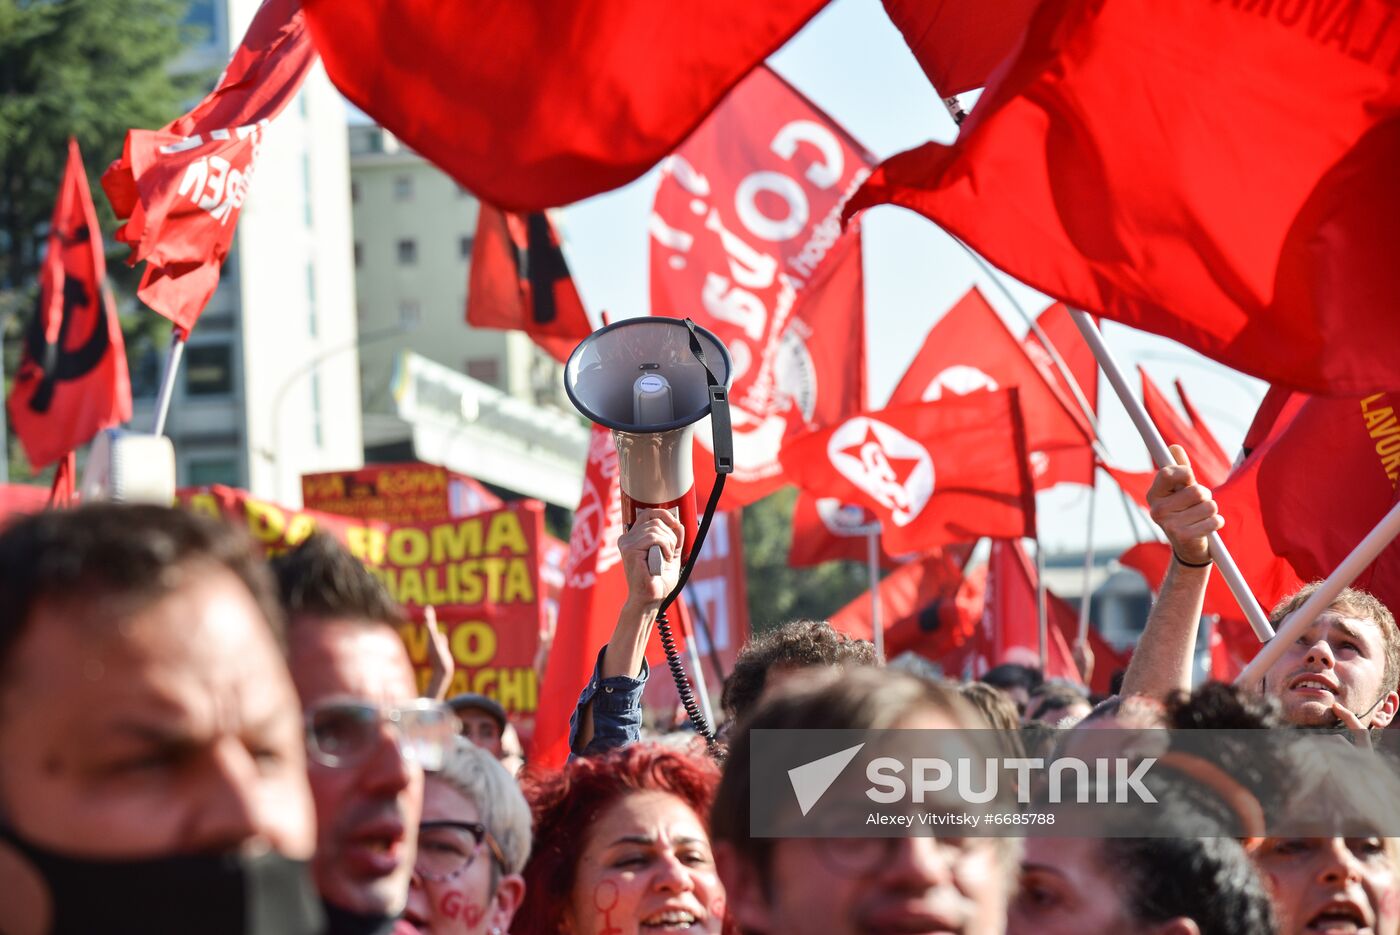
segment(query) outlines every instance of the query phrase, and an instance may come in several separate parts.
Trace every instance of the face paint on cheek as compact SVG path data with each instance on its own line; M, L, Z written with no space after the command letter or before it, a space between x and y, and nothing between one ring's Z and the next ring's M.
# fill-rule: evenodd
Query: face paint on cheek
M485 908L469 903L463 895L455 891L445 893L439 902L438 907L439 913L449 919L460 919L469 928L477 926L481 921L485 913Z
M1400 891L1394 883L1392 886L1383 893L1379 901L1378 912L1381 919L1390 920L1395 920L1400 917Z
M712 916L717 919L723 920L726 910L726 902L724 896L717 896L710 902L709 910Z
M602 915L602 926L598 931L598 935L621 935L622 930L614 925L611 914L616 907L620 899L620 894L616 883L610 880L603 880L596 885L593 895L594 908Z

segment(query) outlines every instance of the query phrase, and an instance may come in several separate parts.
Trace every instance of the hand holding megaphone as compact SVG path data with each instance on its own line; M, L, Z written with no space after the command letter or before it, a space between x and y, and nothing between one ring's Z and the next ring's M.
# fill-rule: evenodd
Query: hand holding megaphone
M660 603L676 585L681 565L684 530L680 522L670 510L646 509L638 512L636 522L619 537L618 544L628 585L629 599L641 603Z

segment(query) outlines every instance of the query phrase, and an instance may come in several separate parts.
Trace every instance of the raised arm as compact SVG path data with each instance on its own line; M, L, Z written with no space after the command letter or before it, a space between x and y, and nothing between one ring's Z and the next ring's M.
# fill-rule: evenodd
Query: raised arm
M636 741L641 727L641 695L647 679L646 650L660 605L676 584L680 572L683 527L668 510L647 510L640 512L632 528L620 537L618 543L628 590L612 636L600 654L593 676L583 691L572 724L575 730L570 749L576 753L590 753ZM660 546L663 561L660 575L652 576L646 560L651 547Z
M1176 444L1170 449L1178 464L1159 469L1147 496L1152 518L1164 530L1173 551L1173 557L1121 686L1123 694L1141 694L1162 700L1175 689L1191 690L1191 670L1198 628L1211 568L1207 535L1225 525L1209 490L1197 483L1184 450Z

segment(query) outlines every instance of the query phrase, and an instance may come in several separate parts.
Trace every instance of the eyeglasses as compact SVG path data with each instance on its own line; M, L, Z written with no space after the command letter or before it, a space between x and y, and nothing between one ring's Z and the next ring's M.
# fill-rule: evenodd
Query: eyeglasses
M495 839L481 822L423 821L419 826L418 847L414 865L416 873L426 880L440 882L453 878L470 867L484 843L488 848L493 858L505 873L506 867L504 855Z
M329 767L350 768L364 762L382 741L383 726L386 722L394 725L399 752L404 759L430 771L440 770L445 762L447 750L455 731L456 716L444 704L427 699L419 699L404 705L384 707L358 701L329 701L314 705L306 711L307 750L311 760Z

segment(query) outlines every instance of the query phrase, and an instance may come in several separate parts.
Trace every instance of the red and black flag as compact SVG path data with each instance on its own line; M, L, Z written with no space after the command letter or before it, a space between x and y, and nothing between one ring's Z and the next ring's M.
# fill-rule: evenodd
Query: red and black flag
M544 350L563 363L576 345L593 331L566 262L557 234L545 213L516 214L501 211L482 202L471 261L466 319L474 327L525 331Z
M45 467L86 442L99 430L131 419L131 393L123 336L106 287L105 262L97 219L77 142L70 139L66 170L51 221L46 254L39 273L40 292L37 310L26 328L21 362L8 403L9 418L35 470Z

